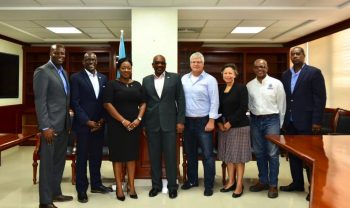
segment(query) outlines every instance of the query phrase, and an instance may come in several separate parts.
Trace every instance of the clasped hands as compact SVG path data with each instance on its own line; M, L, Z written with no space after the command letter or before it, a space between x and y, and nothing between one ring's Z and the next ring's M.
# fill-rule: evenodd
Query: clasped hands
M125 119L121 122L124 127L129 131L131 131L137 127L140 123L141 122L137 119L136 119L132 122L128 121L130 120Z
M90 119L87 123L88 128L89 127L91 132L94 132L99 130L103 127L104 121L103 119L100 120L96 122L91 120Z
M231 128L231 124L228 122L224 123L226 124L220 123L217 124L219 128L219 130L223 132L227 131Z

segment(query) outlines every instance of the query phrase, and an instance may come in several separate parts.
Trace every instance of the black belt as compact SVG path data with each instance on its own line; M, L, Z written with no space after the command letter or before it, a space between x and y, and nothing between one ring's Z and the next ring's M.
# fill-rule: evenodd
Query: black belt
M251 116L259 119L262 118L260 119L265 118L267 118L273 116L280 115L278 114L271 114L259 115L255 115L251 113Z
M203 116L205 117L186 117L186 119L196 120L208 118L208 116Z

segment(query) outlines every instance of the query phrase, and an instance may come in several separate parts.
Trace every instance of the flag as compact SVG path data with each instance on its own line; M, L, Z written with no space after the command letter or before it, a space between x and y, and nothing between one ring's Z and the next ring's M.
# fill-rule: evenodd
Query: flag
M120 41L119 45L118 60L126 57L126 54L124 40L123 35L124 31L122 30L121 29ZM119 71L117 71L116 78L118 79L120 76Z

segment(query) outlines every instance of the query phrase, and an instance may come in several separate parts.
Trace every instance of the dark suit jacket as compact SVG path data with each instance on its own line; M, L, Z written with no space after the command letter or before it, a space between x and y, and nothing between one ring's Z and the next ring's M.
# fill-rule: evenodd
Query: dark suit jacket
M291 73L289 69L284 72L282 76L282 81L286 94L287 103L287 107L284 124L286 125L290 122L291 114L292 116L293 124L298 130L303 131L305 130L311 132L312 124L322 124L322 118L326 102L326 91L324 78L322 74L320 69L313 67L314 66L305 65L300 73L294 89L293 93L291 93Z
M49 62L37 68L34 73L33 84L33 88L35 96L35 105L37 117L39 128L41 130L45 128L53 128L57 132L69 129L70 128L69 107L70 90L69 89L69 81L67 77L67 73L64 71L66 81L68 89L67 88L68 94L65 93L64 86L62 81L57 71L51 62Z
M160 99L155 89L154 82L154 75L149 75L143 79L143 90L145 94L146 102L146 111L144 117L144 127L146 127L147 131L176 131L176 123L185 123L185 101L183 89L180 77L174 73L165 72L165 77L163 89L162 94Z
M98 72L97 73L100 88L98 98L96 98L94 90L91 82L85 70L84 69L76 73L71 76L71 106L74 112L73 130L81 132L89 132L90 130L86 124L88 120L99 121L100 119L105 117L105 112L103 106L103 90L106 86L107 78L106 76Z

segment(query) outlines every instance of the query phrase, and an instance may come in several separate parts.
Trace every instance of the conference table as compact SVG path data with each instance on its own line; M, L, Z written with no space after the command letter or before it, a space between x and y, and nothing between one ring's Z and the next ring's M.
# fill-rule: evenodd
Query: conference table
M295 155L303 160L308 165L312 168L310 203L310 207L315 208L341 208L350 207L350 135L267 135L266 138L288 152Z

